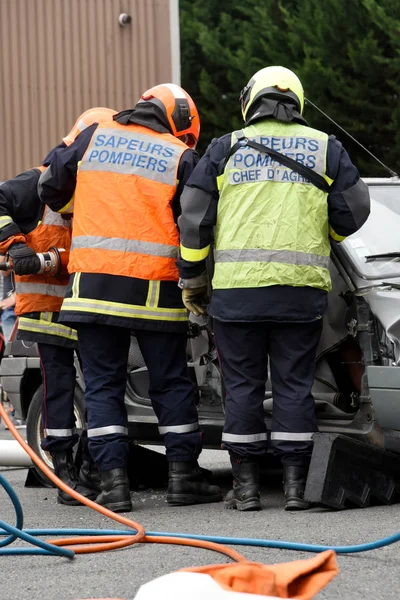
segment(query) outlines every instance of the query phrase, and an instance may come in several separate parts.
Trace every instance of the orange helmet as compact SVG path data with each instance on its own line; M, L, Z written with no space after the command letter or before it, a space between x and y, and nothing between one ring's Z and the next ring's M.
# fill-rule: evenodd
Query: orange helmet
M95 107L88 110L81 114L78 118L70 132L62 140L67 146L71 145L82 131L94 123L106 122L112 120L113 115L118 113L112 109L103 107Z
M166 118L171 129L172 134L178 138L182 138L186 145L192 148L196 145L200 132L200 118L195 103L188 93L176 84L168 83L155 86L143 93L139 102L151 102L161 110Z

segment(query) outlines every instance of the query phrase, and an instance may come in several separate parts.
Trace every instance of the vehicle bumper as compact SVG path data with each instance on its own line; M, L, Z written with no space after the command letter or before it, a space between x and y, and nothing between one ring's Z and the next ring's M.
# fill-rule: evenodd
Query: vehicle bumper
M40 362L38 357L4 357L1 362L0 372L1 380L4 389L7 394L9 400L15 409L17 418L25 418L24 411L22 405L22 387L23 377L27 369L40 369Z

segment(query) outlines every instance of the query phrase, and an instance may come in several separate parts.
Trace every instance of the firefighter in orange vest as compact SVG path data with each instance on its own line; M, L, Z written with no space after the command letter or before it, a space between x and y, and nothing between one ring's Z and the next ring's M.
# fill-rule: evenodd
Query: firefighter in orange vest
M101 493L95 501L114 511L128 511L132 509L126 468L128 452L128 425L124 399L131 330L135 333L149 373L149 394L159 422L159 432L164 438L169 468L168 503L176 505L221 501L220 488L208 484L197 462L201 449L201 441L194 389L187 370L186 355L188 316L179 293L176 261L179 245L179 235L176 222L180 212L180 194L197 161L194 150L200 131L199 115L192 99L182 88L173 84L161 84L145 92L134 109L123 111L114 117L113 123L106 122L87 128L69 148L56 152L47 171L40 177L39 190L42 201L56 211L61 211L74 196L74 225L69 269L71 278L60 316L62 322L77 329L86 387L85 398L88 415L89 449L101 472Z
M84 129L96 122L110 120L116 112L110 109L101 107L88 110L79 117L70 133L63 140L61 144L48 155L41 166L24 172L0 186L0 252L8 254L13 264L16 292L16 313L19 317L17 338L26 341L37 342L40 359L43 383L43 400L42 419L45 436L41 447L51 453L56 474L66 483L84 495L93 499L98 495L99 476L87 451L84 455L79 479L73 464L72 448L78 439L75 429L74 406L74 395L76 376L74 361L74 350L77 346L77 332L70 327L58 322L59 311L67 288L69 277L66 271L54 276L47 274L37 274L41 265L36 253L47 252L52 246L69 252L71 241L71 214L59 214L42 205L38 195L37 186L40 174L45 170L57 148L63 148L67 148ZM80 504L64 492L58 490L58 503L74 505ZM71 204L64 212L69 213L73 210Z

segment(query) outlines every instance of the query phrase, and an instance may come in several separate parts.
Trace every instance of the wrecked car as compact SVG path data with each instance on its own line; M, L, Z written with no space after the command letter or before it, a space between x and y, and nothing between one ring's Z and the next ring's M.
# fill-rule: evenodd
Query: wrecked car
M317 366L313 391L320 432L341 433L400 454L400 246L398 240L400 225L400 180L396 178L381 179L365 179L371 194L371 213L369 219L359 231L340 243L332 242L331 266L332 286L317 356ZM191 316L187 351L189 371L197 391L199 419L203 432L204 447L219 448L224 420L224 389L211 329L207 320ZM1 366L1 376L4 388L19 417L27 419L27 437L30 444L51 467L51 457L39 447L43 433L41 422L41 382L39 360L35 346L14 341L8 344ZM157 421L148 396L148 373L135 338L132 335L125 401L128 414L130 436L141 444L162 444L162 439L158 432ZM75 400L75 412L78 430L84 426L83 378L77 362L77 378ZM269 382L266 387L264 406L266 425L270 426L273 404L273 394Z

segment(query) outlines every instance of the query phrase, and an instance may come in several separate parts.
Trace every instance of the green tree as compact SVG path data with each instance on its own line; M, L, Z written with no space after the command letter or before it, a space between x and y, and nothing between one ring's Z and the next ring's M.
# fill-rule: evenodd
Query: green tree
M350 2L343 0L308 0L301 4L302 9L290 10L281 3L287 27L288 43L296 59L296 69L311 100L318 105L382 160L394 168L400 169L399 150L399 104L398 99L400 88L400 4L395 0L358 0ZM308 109L306 116L314 126L337 134L356 161L362 175L385 175L381 167L347 137L328 123L326 119L312 109Z
M303 83L307 96L389 166L400 171L400 106L398 101L400 88L400 2L395 0L307 0L181 0L182 83L193 96L198 105L202 120L202 138L200 150L214 137L242 126L238 98L239 92L256 70L270 64L280 64L296 71ZM311 125L338 136L349 151L363 175L386 175L385 171L367 154L311 107L307 107L305 115Z
M288 62L285 58L288 52L285 35L283 33L283 16L278 0L267 0L261 3L253 0L181 0L181 40L182 62L182 84L193 96L201 112L202 136L200 146L202 150L211 139L243 125L240 112L239 101L239 93L254 72L268 64Z

